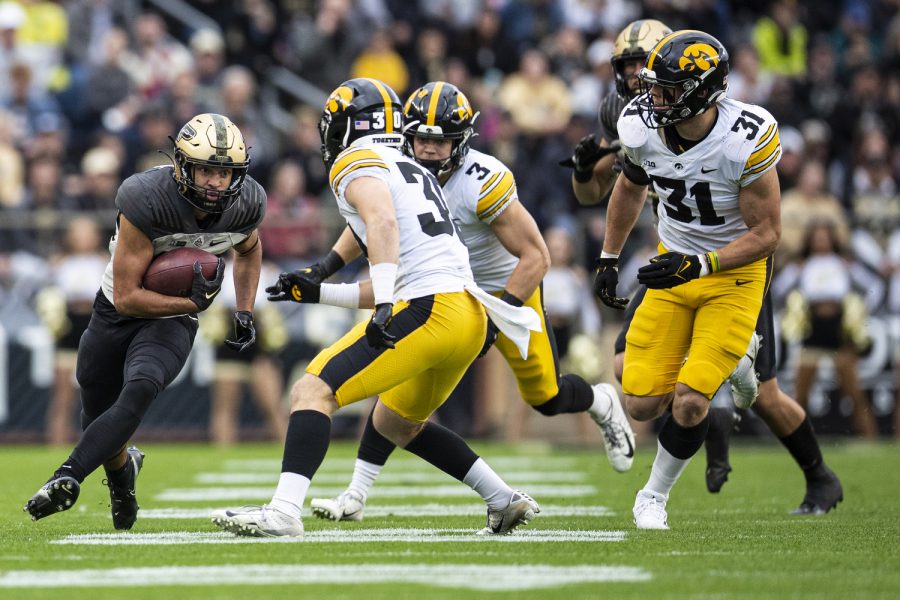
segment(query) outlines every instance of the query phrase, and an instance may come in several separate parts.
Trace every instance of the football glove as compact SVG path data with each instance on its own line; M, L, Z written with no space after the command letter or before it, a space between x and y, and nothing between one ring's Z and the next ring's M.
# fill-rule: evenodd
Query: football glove
M607 147L601 147L597 142L594 135L592 134L582 138L575 148L572 157L558 163L562 166L574 168L576 180L582 183L587 182L592 176L593 169L597 162L607 155L618 152L620 147L617 142Z
M321 261L315 263L307 267L298 271L316 284L320 284L333 274L342 268L345 264L344 260L333 250Z
M482 348L477 356L477 358L483 357L495 343L498 337L499 329L492 320L488 317L487 326L486 337Z
M376 348L393 349L395 345L396 336L389 333L386 330L392 319L393 303L381 303L376 306L372 316L365 330L366 339L371 347Z
M252 346L256 340L256 332L252 313L249 311L236 311L233 316L234 332L234 340L225 339L226 346L238 352L242 352Z
M625 308L629 302L629 298L616 297L616 289L618 282L618 258L598 258L595 262L597 269L594 282L594 292L596 296L600 298L603 303L609 307L621 310Z
M276 283L265 290L268 295L267 299L274 302L285 301L292 301L300 303L319 303L321 280L314 275L311 277L307 272L310 268L298 271L281 273Z
M701 257L696 255L687 255L676 252L669 252L652 258L649 264L638 269L638 281L651 289L665 289L674 287L685 283L701 276Z
M217 268L215 277L211 280L207 280L203 275L201 266L199 261L195 261L193 267L193 279L191 293L189 298L198 308L198 312L204 311L210 306L220 290L224 277L224 269L225 263L223 258L219 256L217 262Z

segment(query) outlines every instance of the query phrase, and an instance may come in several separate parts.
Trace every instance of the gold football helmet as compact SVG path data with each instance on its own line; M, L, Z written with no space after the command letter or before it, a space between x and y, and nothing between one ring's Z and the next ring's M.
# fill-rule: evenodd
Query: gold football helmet
M629 100L637 94L637 90L632 91L628 85L628 79L637 79L637 71L632 75L626 75L624 71L626 62L632 60L638 60L645 63L649 54L661 39L672 33L671 29L661 22L653 19L644 19L634 21L626 26L616 38L611 62L614 69L616 89L620 96Z
M203 113L195 116L182 127L174 141L174 177L178 185L179 192L193 207L208 213L222 213L231 208L241 192L250 162L249 153L240 130L227 116L211 113ZM230 185L216 194L211 195L210 190L198 186L194 180L194 168L198 165L232 169L232 179Z

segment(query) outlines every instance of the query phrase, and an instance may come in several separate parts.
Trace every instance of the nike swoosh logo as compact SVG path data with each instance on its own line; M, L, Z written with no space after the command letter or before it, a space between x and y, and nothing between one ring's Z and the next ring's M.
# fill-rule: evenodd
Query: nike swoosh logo
M625 436L625 440L628 447L628 452L624 455L628 458L633 458L634 454L634 448L628 436Z
M707 169L703 167L701 167L701 173L706 174L717 170L717 168Z
M215 297L219 292L219 290L217 290L211 293L204 293L205 298L208 300L209 300Z
M741 280L739 279L735 281L735 285L740 286L746 285L747 284L752 283L752 280Z

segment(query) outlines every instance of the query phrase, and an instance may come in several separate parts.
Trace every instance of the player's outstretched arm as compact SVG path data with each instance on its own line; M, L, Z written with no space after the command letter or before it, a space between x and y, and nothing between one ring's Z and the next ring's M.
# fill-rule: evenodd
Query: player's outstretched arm
M244 241L234 247L235 253L233 263L233 271L236 299L236 310L249 312L253 311L262 265L262 248L258 230L254 230Z
M606 233L603 245L603 253L619 255L639 216L647 195L648 186L634 182L626 176L617 177L610 199L606 217Z

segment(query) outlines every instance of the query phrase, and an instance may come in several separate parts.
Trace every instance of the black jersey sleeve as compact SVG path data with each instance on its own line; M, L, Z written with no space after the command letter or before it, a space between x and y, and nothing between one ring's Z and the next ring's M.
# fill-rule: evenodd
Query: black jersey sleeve
M233 223L235 231L246 233L258 228L265 216L267 204L267 196L263 186L254 179L248 176L245 180L238 205L234 208Z
M598 116L603 137L610 143L619 139L617 128L617 121L627 101L615 92L610 92L605 96L601 102Z
M153 215L150 204L151 200L143 178L143 173L138 173L127 178L120 186L117 192L115 203L116 207L129 221L149 238L153 238Z

